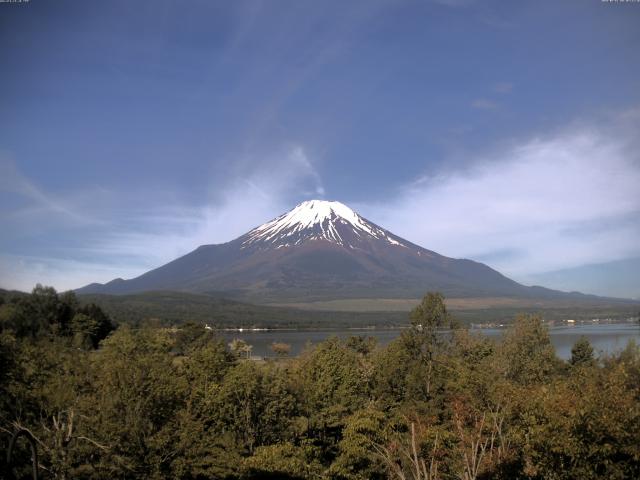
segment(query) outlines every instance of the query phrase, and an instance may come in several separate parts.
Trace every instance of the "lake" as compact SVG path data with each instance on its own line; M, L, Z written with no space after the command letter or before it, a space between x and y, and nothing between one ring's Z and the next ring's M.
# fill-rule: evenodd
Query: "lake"
M253 346L252 355L260 357L274 357L271 347L272 342L282 342L291 345L291 355L298 355L308 343L316 344L332 336L347 338L351 336L367 336L374 337L380 345L385 345L399 336L401 329L327 329L325 330L294 330L226 331L222 332L222 337L228 342L235 338L241 339ZM632 338L640 344L640 326L636 323L598 323L586 322L572 325L563 324L559 326L553 326L549 328L551 340L559 357L565 359L570 358L572 346L581 336L585 336L591 343L596 353L612 353L623 349ZM471 332L498 339L504 334L506 328L472 328Z

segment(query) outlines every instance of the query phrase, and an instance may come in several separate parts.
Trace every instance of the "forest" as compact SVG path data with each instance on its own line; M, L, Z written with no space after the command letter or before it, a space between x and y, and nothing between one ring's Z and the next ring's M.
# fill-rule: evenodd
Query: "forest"
M369 337L330 338L291 359L281 347L279 358L250 360L230 348L215 332L195 323L169 327L151 322L117 325L97 304L81 304L73 293L57 293L53 288L37 286L30 295L0 296L0 469L7 478L33 478L31 442L36 449L39 478L64 479L375 479L419 480L452 479L640 479L640 348L632 342L621 352L596 357L587 339L576 342L569 362L558 359L540 316L518 315L500 343L469 333L447 312L442 295L429 292L411 313L401 337L382 348ZM451 328L451 335L437 334L443 328ZM4 454L12 444L11 459Z

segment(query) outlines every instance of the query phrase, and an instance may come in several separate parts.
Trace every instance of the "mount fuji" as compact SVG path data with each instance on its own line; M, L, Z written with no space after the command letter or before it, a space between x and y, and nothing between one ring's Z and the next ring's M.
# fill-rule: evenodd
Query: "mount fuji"
M527 287L508 278L484 264L470 260L449 258L414 244L367 220L342 203L311 199L299 204L295 208L227 243L201 246L184 256L130 280L117 279L105 284L91 284L79 289L78 293L126 294L164 290L211 294L257 302L306 301L354 298L418 298L428 291L439 291L449 297L482 297L553 298L574 295L538 287Z

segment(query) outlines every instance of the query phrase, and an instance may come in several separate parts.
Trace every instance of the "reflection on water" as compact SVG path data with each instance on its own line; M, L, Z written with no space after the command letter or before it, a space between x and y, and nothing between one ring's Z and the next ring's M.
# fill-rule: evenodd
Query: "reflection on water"
M308 343L315 344L335 335L343 339L352 336L370 336L376 338L379 345L385 345L400 335L400 329L329 329L312 331L296 330L279 330L261 331L223 332L222 336L229 342L234 338L241 338L253 346L252 354L261 357L269 357L274 355L270 347L273 342L282 342L291 345L291 355L298 355ZM565 359L570 358L572 346L581 336L585 336L591 343L596 353L612 353L623 349L632 338L640 344L640 325L628 323L621 324L582 324L552 327L550 331L551 340L559 357ZM473 331L491 338L500 338L504 333L505 329L499 328L472 329Z

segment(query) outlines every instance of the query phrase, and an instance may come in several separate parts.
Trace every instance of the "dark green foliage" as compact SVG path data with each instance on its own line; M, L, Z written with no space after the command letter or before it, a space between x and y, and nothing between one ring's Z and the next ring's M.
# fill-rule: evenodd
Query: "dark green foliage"
M421 302L410 314L411 325L407 330L403 331L399 339L391 343L383 353L376 358L378 374L374 377L374 384L379 400L389 406L410 403L419 408L429 408L427 404L439 400L438 389L442 387L441 377L437 372L440 367L433 359L443 351L443 341L438 334L438 329L451 324L451 317L446 308L442 294L429 292L424 297Z
M164 474L170 469L168 453L174 448L171 432L174 428L175 413L186 397L188 386L170 354L171 340L167 332L156 330L144 330L135 332L126 327L120 329L106 340L98 353L92 357L96 389L99 393L89 422L91 431L111 448L103 457L104 466L110 469L112 475L134 474L141 479Z
M38 286L32 295L19 295L0 301L0 447L5 450L12 431L26 427L37 440L40 462L46 479L340 479L351 480L452 478L475 479L615 479L640 478L640 349L632 343L620 353L595 360L589 342L577 341L569 364L557 360L541 318L520 316L500 344L458 329L447 336L436 335L437 328L451 324L442 296L430 293L412 313L411 325L403 336L382 349L368 338L329 339L297 357L261 362L234 355L216 333L195 322L176 329L151 322L143 328L119 327L113 334L111 320L96 305L79 305L74 296ZM18 444L16 473L20 479L28 474L29 453L24 443ZM6 459L1 456L0 471L7 471Z
M20 371L18 360L18 355L19 347L14 336L7 332L0 332L0 411L4 414L10 411L15 402L15 386L14 382L19 379Z
M291 426L296 413L296 400L289 384L286 372L276 367L262 368L251 362L242 362L230 369L225 377L216 398L215 412L220 429L232 433L238 445L252 454L256 447L276 443L280 440L288 440L291 434Z
M593 348L590 343L585 337L581 337L574 345L571 351L571 355L570 364L574 366L590 366L594 364L595 360L593 354Z
M444 302L444 297L438 293L429 292L422 300L420 304L413 309L410 313L411 328L403 332L402 339L406 348L414 357L422 362L431 360L436 350L439 340L437 335L437 329L445 326L449 326L451 319Z
M346 342L347 347L362 355L368 355L373 352L376 346L376 339L373 337L353 336L348 338Z
M76 309L77 313L80 314L85 315L90 318L92 327L89 336L90 342L93 348L97 347L100 341L104 339L114 330L115 326L109 316L97 305L93 303L89 303L81 306ZM74 333L78 333L75 330Z
M176 332L174 345L174 352L178 354L185 355L209 344L214 338L213 331L203 327L202 325L191 322L188 322L181 326Z
M245 459L243 465L242 479L261 480L271 479L276 480L301 480L311 478L322 478L323 467L317 459L318 450L308 445L298 446L288 442L258 447L253 455Z
M527 390L527 396L519 399L520 411L517 419L518 439L522 446L524 470L530 475L539 478L580 479L617 479L640 478L640 405L637 400L637 394L628 383L626 365L616 362L609 369L601 370L592 367L588 374L583 370L565 381L556 379L546 387Z
M410 314L411 325L415 328L419 328L426 331L432 331L438 327L449 326L452 320L447 310L442 294L435 292L428 292L423 298L419 305L414 308Z
M51 287L45 287L38 284L30 295L20 294L8 297L0 307L0 331L9 331L19 338L27 337L36 338L47 336L74 338L75 345L90 348L96 348L101 340L107 337L111 331L115 328L111 320L98 305L92 304L81 306L73 292L67 292L59 294Z
M194 294L182 292L147 292L138 294L124 295L103 295L99 294L79 295L81 302L94 303L100 306L112 318L118 322L138 326L148 319L156 319L159 325L164 326L180 325L191 323L202 325L209 324L216 328L231 327L245 327L296 328L303 324L306 328L347 327L377 325L394 326L406 324L406 312L368 312L318 311L250 304L202 294Z
M555 354L555 349L551 343L548 330L543 324L541 317L529 315L522 315L517 318L514 325L505 336L502 349L506 376L515 382L525 384L539 383L549 379L551 374L559 367L559 362Z
M308 418L312 428L321 430L323 434L342 426L345 418L361 407L368 397L368 382L359 367L360 363L355 352L343 345L338 338L334 337L323 342L312 351L303 356L300 360L296 374L299 393L302 399L303 413Z
M330 470L331 475L335 477L353 480L369 480L386 478L384 466L382 460L375 451L387 442L388 436L385 430L387 422L385 414L371 406L366 408L358 411L346 420L342 438L338 444L338 456L332 464Z
M75 346L83 348L92 348L97 345L98 341L95 341L98 335L98 325L96 320L83 313L76 313L73 317L71 323L71 329L73 332L73 342Z

